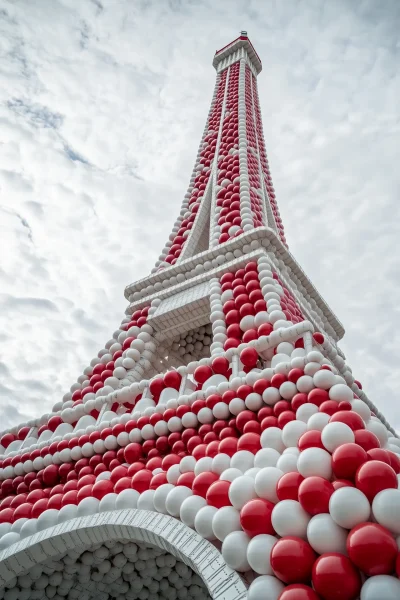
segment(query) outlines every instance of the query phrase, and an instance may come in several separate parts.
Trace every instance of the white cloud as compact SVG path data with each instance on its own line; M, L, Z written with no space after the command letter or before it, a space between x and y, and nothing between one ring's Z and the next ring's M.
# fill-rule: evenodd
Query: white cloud
M400 181L397 152L400 125L398 57L399 12L395 3L355 2L191 1L70 1L3 3L0 25L0 170L1 210L0 316L2 425L46 412L64 393L118 325L125 309L124 286L149 273L167 238L185 192L211 98L215 76L211 63L214 50L232 40L241 28L246 28L265 66L258 82L266 139L275 187L290 249L344 324L347 332L342 346L357 378L395 427L400 428L400 411L397 406L399 294L399 211L397 198Z

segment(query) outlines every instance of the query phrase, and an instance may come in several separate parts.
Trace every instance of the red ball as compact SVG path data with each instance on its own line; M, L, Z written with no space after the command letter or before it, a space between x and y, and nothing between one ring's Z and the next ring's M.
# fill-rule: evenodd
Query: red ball
M317 558L316 554L309 543L298 537L287 536L282 538L276 542L271 551L270 564L276 576L285 583L289 584L294 583L304 583L310 581L313 566Z
M304 433L299 439L298 444L300 451L302 451L308 448L315 447L325 449L322 443L321 438L321 431L317 430L309 430Z
M225 506L230 506L231 504L228 493L231 482L222 480L218 480L211 484L206 493L207 504L213 506L217 508L221 508Z
M124 454L125 460L128 464L132 464L137 461L143 456L142 447L139 443L129 443L124 449Z
M390 458L389 453L388 451L382 448L373 448L373 449L367 451L368 459L369 460L379 460L391 466L391 462Z
M195 476L194 472L186 472L182 474L181 474L178 479L176 485L179 486L183 486L187 487L191 489L192 487Z
M361 416L357 413L351 410L340 410L330 417L329 422L341 422L346 424L354 431L365 429L365 424Z
M295 414L292 410L287 410L280 414L278 418L278 427L282 429L285 425L291 421L295 420Z
M239 451L243 450L247 450L255 454L261 449L260 435L255 433L244 433L238 440L237 450Z
M58 470L58 466L53 464L51 464L44 469L43 474L43 481L45 485L50 486L54 485L59 482Z
M16 508L13 516L14 520L15 521L21 518L25 518L29 519L31 516L33 506L30 502L25 502Z
M315 340L317 344L323 344L324 342L324 335L319 332L315 332L313 335L313 339Z
M325 402L329 400L329 393L325 390L318 388L314 388L316 389L311 390L308 395L308 402L312 403L319 407Z
M92 495L99 500L100 500L106 495L113 492L113 487L114 487L111 481L107 480L101 480L96 482L93 486L92 491Z
M300 505L312 516L323 513L329 513L329 500L334 491L332 484L324 478L317 476L307 477L300 485L298 494Z
M236 421L236 425L237 429L241 432L243 432L243 431L245 424L251 421L255 421L256 419L255 413L249 410L245 410L241 412L237 415Z
M356 487L362 491L366 495L370 502L372 502L375 496L382 490L390 488L397 489L398 487L398 481L395 471L387 464L377 460L372 460L361 465L357 471L355 479Z
M194 495L203 496L201 497L206 498L207 492L212 484L218 480L219 476L212 472L203 472L196 476L193 482L192 490Z
M252 499L243 506L240 512L240 522L243 529L248 536L253 537L260 534L266 534L275 535L275 531L272 525L271 516L275 505L271 502L265 499Z
M121 478L115 483L114 488L114 493L118 494L123 491L131 488L131 483L132 481L130 477L126 476Z
M348 555L353 563L368 576L380 575L385 574L390 575L394 570L398 551L396 541L388 530L379 524L367 522L355 526L349 533L346 544Z
M306 585L302 584L291 584L285 588L279 596L278 600L321 600L320 596L310 587Z
M131 487L140 493L141 493L149 489L151 481L153 476L151 471L147 469L142 469L135 474L132 478Z
M355 443L345 443L340 446L333 452L332 459L332 466L335 476L339 479L353 480L359 467L368 460L368 456L366 452L362 447Z
M222 357L218 357L212 360L211 366L214 373L217 374L226 375L229 369L229 362L226 358Z
M276 492L279 500L285 500L289 499L299 501L299 488L301 484L304 480L304 477L300 473L296 472L290 472L281 476L277 483Z
M379 440L375 434L365 429L361 429L354 432L355 438L355 443L359 445L366 451L370 450L373 448L380 448L380 444Z
M173 389L179 390L180 385L181 381L181 376L177 371L171 370L173 371L168 371L164 376L164 383L165 387L175 388Z
M198 383L202 384L210 378L213 374L212 368L206 365L201 365L195 369L194 374L194 378Z
M288 381L295 383L299 380L298 379L304 375L304 371L302 369L296 368L294 368L290 370L288 374Z
M238 445L238 439L234 437L226 437L219 442L219 452L222 453L226 454L231 457L236 453Z
M240 360L242 364L248 367L252 367L256 366L258 359L258 354L256 350L254 348L248 347L243 350L240 354Z
M274 416L268 416L263 419L261 423L261 427L262 431L270 427L277 427L278 423L278 419Z
M319 406L319 412L322 412L327 414L331 416L336 412L338 411L338 403L332 400L328 400L324 402Z
M336 490L343 487L355 487L353 483L351 481L343 479L339 479L332 482L332 483L334 490Z
M360 574L349 558L339 553L327 553L321 555L314 564L312 571L312 581L315 591L325 600L355 600L359 595L361 587L361 579Z
M292 398L291 402L291 406L292 410L297 411L303 404L307 403L307 395L304 393L298 393Z

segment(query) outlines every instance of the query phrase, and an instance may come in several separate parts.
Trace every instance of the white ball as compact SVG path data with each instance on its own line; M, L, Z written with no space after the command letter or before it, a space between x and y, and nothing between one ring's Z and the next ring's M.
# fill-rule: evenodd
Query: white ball
M61 508L58 513L58 523L62 523L67 521L76 517L78 513L78 506L70 504Z
M37 531L37 519L31 518L26 521L22 526L20 531L20 535L21 539L28 537L35 534Z
M333 372L327 369L321 369L315 373L313 377L313 380L316 387L326 390L330 389L335 383L335 376Z
M79 502L77 516L79 517L95 515L98 511L99 504L99 500L93 497L86 497Z
M296 500L284 500L276 504L272 512L271 519L273 527L279 536L296 536L307 540L307 528L310 518L308 514Z
M236 416L245 409L246 406L244 401L242 399L238 398L234 398L230 401L229 406L229 411L235 416Z
M254 486L255 484L255 490L258 496L262 498L266 499L274 503L278 503L278 497L276 493L276 487L278 482L280 478L284 473L279 469L275 467L264 467L260 471L256 476Z
M370 516L371 510L370 504L367 498L361 491L356 488L350 487L344 487L336 490L330 498L329 505L329 512L334 521L340 526L346 529L350 529L361 522L368 521Z
M279 579L271 575L262 575L264 576L257 577L251 584L248 590L247 596L247 600L278 600L285 586Z
M248 571L250 567L247 558L247 550L250 539L244 531L235 531L231 533L224 539L221 550L222 555L227 565L233 569L240 572L244 572Z
M37 531L42 531L57 524L58 516L58 510L54 509L47 509L38 517L37 522Z
M317 413L319 408L315 405L311 403L307 403L302 405L301 405L296 412L296 419L305 422L306 424L311 417L311 416Z
M265 389L262 395L262 398L265 404L272 406L276 404L280 399L280 395L278 389L274 387L270 387Z
M217 473L215 474L221 475L225 470L229 469L231 461L229 455L222 453L221 454L217 454L212 460L212 472Z
M253 478L246 475L242 475L242 476L235 479L231 484L229 488L228 494L232 505L238 510L239 510L249 501L257 497L257 494L255 490L255 483Z
M180 518L183 523L189 527L194 528L195 519L197 514L203 507L207 506L207 502L202 496L193 495L188 497L182 502L180 510Z
M330 417L330 415L321 412L321 413L317 412L310 417L307 423L307 431L314 430L322 431L327 424L328 424Z
M386 445L388 441L388 432L385 426L380 422L372 419L366 424L366 429L370 431L375 434L378 438L382 448Z
M321 440L323 444L328 451L332 453L341 445L347 443L354 443L355 439L354 433L352 429L346 424L341 422L333 422L327 424L322 431Z
M282 432L282 440L283 444L287 447L296 447L300 438L307 430L307 424L302 421L297 420L293 420L288 423L283 427Z
M20 541L20 534L16 532L10 531L11 532L7 533L1 537L0 542L0 551L1 551L16 543Z
M254 392L252 393L251 393L246 397L245 404L248 409L254 412L258 411L263 405L263 400L261 395Z
M179 464L180 471L182 474L188 472L194 472L194 469L196 465L196 459L192 456L184 456Z
M254 536L249 543L247 550L247 559L250 566L258 575L273 575L273 571L270 562L270 554L273 547L278 540L275 536L264 534Z
M297 462L297 467L300 474L304 477L315 476L319 476L330 481L332 474L331 455L327 451L320 448L308 448L301 452Z
M263 448L257 452L254 459L254 466L258 468L269 467L275 467L277 462L280 457L280 453L276 450L272 448Z
M231 468L238 469L243 473L254 466L254 454L246 450L242 450L235 453L231 458L231 462L230 464Z
M103 512L112 511L116 509L116 501L118 497L118 495L114 493L109 493L102 498L99 504L99 512Z
M373 500L372 507L373 516L379 524L387 528L397 535L400 535L400 489L387 489L378 493Z
M241 530L240 517L240 513L232 506L225 506L217 510L214 516L212 522L212 527L214 534L219 541L223 542L226 537L232 532Z
M297 380L296 385L298 391L302 393L309 393L315 387L314 384L313 378L309 375L303 375Z
M360 600L374 600L378 599L383 600L398 600L400 597L400 581L398 578L388 575L379 575L368 578L364 583L361 590Z
M144 510L155 511L154 502L154 498L155 490L149 490L146 490L140 494L137 504L137 509L140 510Z
M365 402L359 399L353 399L351 402L352 410L361 416L365 423L368 423L371 417L371 411L368 406Z
M296 386L293 382L287 381L283 383L282 383L280 387L279 388L279 392L282 398L286 400L291 400L297 393L297 388Z
M297 456L291 453L284 453L279 459L276 466L284 473L295 472L297 471L297 460L298 460Z
M192 490L188 487L184 486L178 486L173 489L169 491L166 500L165 505L168 512L171 516L176 517L180 517L180 512L181 506L184 500L193 494Z
M329 398L337 402L347 401L350 402L353 400L353 393L351 389L345 384L338 383L332 386L329 391Z
M216 419L227 419L229 416L230 412L229 407L226 403L222 402L218 402L213 408L212 410L213 414Z
M308 541L314 550L319 554L330 552L335 552L347 555L346 546L348 531L339 526L332 518L329 514L318 514L311 518L307 528L307 537Z
M200 473L207 472L211 471L212 467L212 460L214 460L210 457L201 457L196 463L194 470L195 475L199 475Z
M216 513L218 509L214 507L207 505L200 509L197 514L194 521L194 526L198 534L205 539L212 541L216 538L212 528L212 524L213 518Z
M229 481L233 481L237 478L243 475L242 471L236 468L227 468L220 476L220 480Z
M181 474L179 467L179 464L173 464L168 470L166 475L168 483L174 484L175 486Z
M262 448L273 448L281 454L285 448L285 445L282 439L282 430L277 427L269 427L262 432L260 440Z

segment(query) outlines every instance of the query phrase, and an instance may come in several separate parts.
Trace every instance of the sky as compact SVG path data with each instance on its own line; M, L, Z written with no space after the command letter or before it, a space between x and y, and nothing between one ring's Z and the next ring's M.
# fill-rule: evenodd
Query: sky
M148 274L167 240L188 184L215 84L212 56L245 29L264 64L258 81L268 158L290 250L347 329L341 346L357 380L393 426L400 430L399 376L400 318L400 220L398 151L400 131L400 3L396 0L185 0L0 0L0 430L50 411L120 324L125 310L124 286Z

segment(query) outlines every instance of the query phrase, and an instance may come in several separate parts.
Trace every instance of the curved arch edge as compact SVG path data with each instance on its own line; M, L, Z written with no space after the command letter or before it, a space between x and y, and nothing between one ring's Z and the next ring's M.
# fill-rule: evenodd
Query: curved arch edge
M226 565L220 552L210 543L180 521L170 516L145 510L127 509L72 519L44 530L22 540L0 552L0 588L4 586L15 577L36 565L52 559L79 546L89 548L96 544L115 539L123 539L152 544L167 551L186 564L202 578L212 598L216 600L244 600L247 596L247 587L240 575Z

